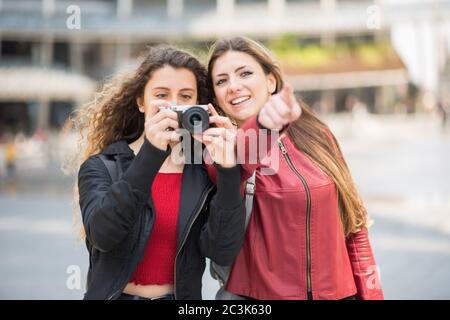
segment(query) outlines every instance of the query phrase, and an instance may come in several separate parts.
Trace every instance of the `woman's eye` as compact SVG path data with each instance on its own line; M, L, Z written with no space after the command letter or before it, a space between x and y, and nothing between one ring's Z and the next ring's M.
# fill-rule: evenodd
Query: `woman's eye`
M216 85L220 85L224 83L225 83L225 79L221 79L217 81L216 84Z
M243 77L246 77L253 74L253 72L249 71L245 71L241 73L242 78Z
M185 100L190 100L192 97L188 95L182 95L182 98Z
M159 99L163 99L167 97L167 94L163 93L159 93L154 96L157 97Z

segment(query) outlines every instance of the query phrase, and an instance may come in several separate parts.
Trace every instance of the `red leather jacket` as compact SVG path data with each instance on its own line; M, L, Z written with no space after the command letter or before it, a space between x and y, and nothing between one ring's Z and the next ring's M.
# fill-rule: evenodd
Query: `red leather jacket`
M269 146L268 156L257 164L242 164L242 178L244 182L256 169L256 187L251 218L246 231L244 244L233 266L226 289L233 293L259 299L341 299L354 295L359 299L383 299L376 265L369 241L367 228L345 239L339 217L337 193L335 183L307 158L287 136ZM240 127L246 132L250 129L259 130L255 116ZM268 176L261 173L272 167L274 174ZM208 170L213 180L215 175L214 168L209 165ZM245 153L249 152L246 146Z

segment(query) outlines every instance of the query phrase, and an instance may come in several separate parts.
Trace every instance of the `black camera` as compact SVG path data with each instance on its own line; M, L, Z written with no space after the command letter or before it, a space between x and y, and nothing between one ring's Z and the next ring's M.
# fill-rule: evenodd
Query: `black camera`
M190 134L199 133L204 131L209 128L209 120L208 105L181 105L179 106L171 106L169 109L176 112L178 115L179 128L183 128L187 130Z

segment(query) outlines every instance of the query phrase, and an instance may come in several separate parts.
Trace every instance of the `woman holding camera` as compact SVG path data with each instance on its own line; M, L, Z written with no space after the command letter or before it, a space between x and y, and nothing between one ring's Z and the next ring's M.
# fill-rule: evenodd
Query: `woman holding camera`
M208 81L220 110L234 121L240 129L236 144L245 143L246 154L239 160L243 168L242 180L248 179L256 169L256 190L254 196L252 214L246 231L245 242L233 266L225 289L236 295L256 299L383 299L383 294L379 283L378 272L369 241L367 228L368 220L367 213L336 140L329 128L314 115L307 106L296 99L290 86L284 83L279 67L268 50L256 42L243 37L218 40L211 50L208 68ZM248 163L250 149L246 139L251 136L250 131L257 132L261 129L269 129L264 137L256 133L256 146L261 146L261 139L265 137L269 150L265 156L258 156L255 164ZM221 128L212 128L204 132L205 137L232 127L224 118ZM270 134L280 134L280 138L271 143ZM213 178L217 171L209 169Z
M189 105L206 103L206 71L197 59L185 52L173 48L157 47L149 50L140 66L131 74L126 77L108 82L95 100L79 112L78 119L81 134L86 136L87 146L84 153L84 162L79 169L78 180L79 199L86 242L90 257L90 262L85 299L122 299L126 300L169 299L201 299L201 283L206 257L223 264L232 264L243 242L245 209L238 187L240 183L240 169L234 161L234 137L219 137L221 143L208 144L207 148L213 156L217 173L217 188L210 180L203 164L194 164L176 159L175 155L180 136L178 132L179 124L177 113L168 107L176 105Z

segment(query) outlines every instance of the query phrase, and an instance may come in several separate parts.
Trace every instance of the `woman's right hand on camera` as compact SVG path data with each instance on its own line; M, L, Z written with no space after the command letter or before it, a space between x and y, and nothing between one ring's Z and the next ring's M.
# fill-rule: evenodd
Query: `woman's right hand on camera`
M174 141L179 141L179 136L175 130L178 129L178 118L177 113L169 109L170 105L166 100L153 100L148 103L148 106L145 111L145 135L148 141L154 146L161 150L167 150L167 146Z

